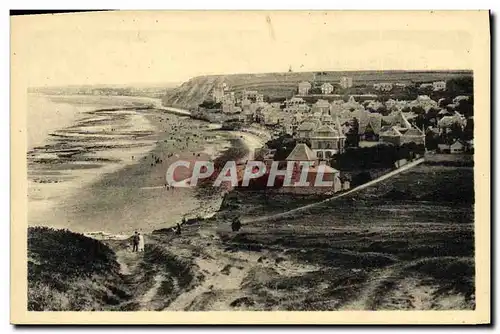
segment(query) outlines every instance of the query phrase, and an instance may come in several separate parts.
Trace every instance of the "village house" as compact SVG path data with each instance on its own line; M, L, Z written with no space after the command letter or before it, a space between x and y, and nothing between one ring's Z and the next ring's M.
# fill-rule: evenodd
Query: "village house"
M450 146L450 153L455 154L465 153L464 152L466 147L461 141L457 140L452 144Z
M292 184L299 182L301 176L302 168L299 162L309 162L310 164L306 180L308 182L308 186L300 187L296 186L292 187L284 187L283 190L293 192L299 192L312 191L316 193L321 191L326 192L336 192L349 189L349 180L345 178L342 179L340 171L337 170L323 163L320 165L312 150L305 143L298 143L286 159L289 162L295 162L292 178ZM321 181L326 182L332 182L332 186L324 187L316 186L316 181L318 177L318 173L322 173Z
M358 119L359 124L358 133L360 137L360 140L369 141L378 141L379 134L382 127L382 114L365 112L364 113L360 113L359 120Z
M301 95L308 95L311 88L311 83L304 81L305 82L300 82L298 85L298 94Z
M403 83L395 83L395 84L394 86L398 88L403 88L407 87L407 84Z
M444 81L436 81L432 83L433 90L436 91L442 91L446 90L446 82Z
M224 95L224 89L223 85L216 85L212 90L212 99L217 103L219 103L223 101Z
M321 99L320 99L312 106L311 111L312 113L329 114L330 114L330 104L328 101Z
M384 107L384 105L383 103L378 101L371 100L369 101L365 101L365 108L367 109L371 109L376 111L377 110Z
M253 102L257 102L256 100L258 95L259 95L258 91L252 90L244 90L242 93L242 98L243 100L247 99L252 101Z
M231 114L239 112L241 112L241 108L240 107L236 107L234 103L227 102L223 102L222 105L222 112L227 114Z
M343 153L345 145L346 138L342 131L340 124L337 122L336 126L324 124L318 128L314 130L310 137L311 147L317 158L321 160L324 159L328 160L332 158L332 156L339 153Z
M417 107L422 107L426 113L427 112L433 108L437 109L438 107L438 103L430 98L428 95L419 95L416 99L412 101L406 105L410 108Z
M340 78L340 80L339 85L343 88L345 89L350 88L353 86L353 81L352 77L348 77L344 76Z
M279 122L279 110L268 104L267 104L262 107L259 108L256 112L256 121L264 125L270 126L277 125Z
M332 115L339 114L343 111L343 106L344 102L341 100L335 100L330 103L330 112Z
M250 106L252 103L251 101L247 99L243 99L240 104L243 111L246 112L244 111L250 110Z
M342 104L342 108L343 110L356 111L364 111L365 109L362 104L358 103L355 99L354 96L351 95L348 100L348 101Z
M373 85L374 89L381 91L391 91L393 88L393 84L391 83L377 83Z
M310 111L310 107L307 104L305 100L299 97L291 97L293 98L289 99L284 102L285 106L284 111L291 113L306 113Z
M245 122L250 124L254 122L255 120L255 113L253 112L248 108L244 110L242 110L242 114L244 118Z
M231 93L226 93L224 94L221 102L224 103L231 104L235 104L236 102L235 93L233 92L229 92Z
M308 119L302 122L297 128L297 137L300 139L309 139L311 136L314 130L318 128L321 124L321 122L319 119L309 118Z
M379 133L379 141L385 143L390 143L399 146L403 144L412 142L416 144L421 144L425 145L425 134L419 129L413 127L406 118L402 112L399 112L394 119L391 125L382 127Z
M323 83L321 86L321 90L323 95L331 94L333 92L333 88L334 88L332 84L328 83Z
M421 84L420 84L419 88L422 89L434 88L433 87L433 83L423 83Z
M440 130L440 134L449 132L453 125L457 125L458 126L463 130L467 124L467 119L462 115L456 111L454 111L453 115L448 116L444 116L440 119L438 121L437 125Z

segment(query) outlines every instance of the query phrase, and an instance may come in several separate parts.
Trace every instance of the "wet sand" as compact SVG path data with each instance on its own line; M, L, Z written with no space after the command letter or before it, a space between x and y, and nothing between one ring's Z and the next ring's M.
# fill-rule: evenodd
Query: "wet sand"
M173 115L157 109L143 109L142 106L118 108L113 104L103 109L88 112L73 125L52 132L50 141L28 152L29 169L29 208L28 221L31 226L40 225L69 229L78 232L93 232L100 231L113 234L128 234L136 230L146 232L174 225L185 217L205 215L218 209L223 197L207 200L197 195L195 188L169 189L165 187L165 175L169 165L179 159L191 161L215 158L231 145L229 140L236 136L230 133L214 130L213 125L186 117Z

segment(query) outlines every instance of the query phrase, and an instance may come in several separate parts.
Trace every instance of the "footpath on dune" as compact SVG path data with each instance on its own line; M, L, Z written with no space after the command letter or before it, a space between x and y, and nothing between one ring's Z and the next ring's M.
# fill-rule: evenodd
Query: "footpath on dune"
M225 241L233 237L229 226L220 226L216 221L184 227L181 235L170 234L162 235L147 235L146 251L142 253L134 253L122 244L116 252L123 274L131 286L137 286L133 300L134 308L138 310L208 310L255 309L266 308L266 302L247 296L255 294L255 290L262 289L256 282L271 281L277 276L290 277L312 273L320 269L314 265L299 264L288 259L287 255L276 252L247 249L231 249ZM342 194L314 204L305 206L277 215L261 217L259 221L273 220L295 214L321 204L366 188L396 175L421 163L424 159L419 159L368 183ZM346 307L356 309L366 309L371 307L369 297L385 278L390 275L393 269L389 268L380 272L378 279L374 279L360 292L360 296L349 303ZM273 288L265 287L266 292L273 294Z

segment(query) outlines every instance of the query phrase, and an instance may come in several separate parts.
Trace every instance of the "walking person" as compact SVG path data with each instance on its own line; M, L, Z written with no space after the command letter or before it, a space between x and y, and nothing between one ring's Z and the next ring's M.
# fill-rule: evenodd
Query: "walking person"
M239 231L241 227L241 223L239 219L239 218L236 217L233 221L231 225L231 227L233 232L237 232Z
M133 247L132 252L136 252L138 251L138 247L140 239L138 232L136 231L134 234L132 242L133 243Z
M137 235L139 235L138 252L144 252L145 244L144 235L140 233Z

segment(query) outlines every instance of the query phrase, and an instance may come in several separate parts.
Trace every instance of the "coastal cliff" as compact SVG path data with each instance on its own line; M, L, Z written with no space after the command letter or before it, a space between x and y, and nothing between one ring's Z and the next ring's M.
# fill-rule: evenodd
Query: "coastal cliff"
M256 90L271 98L288 98L297 93L297 84L302 81L339 83L341 76L348 76L353 78L354 85L350 91L341 93L356 93L356 89L370 87L375 83L383 81L411 84L466 76L471 76L471 71L345 71L330 71L326 72L293 72L246 74L216 75L199 76L194 77L175 88L169 89L162 98L163 105L189 109L194 108L210 97L212 89L219 84L225 83L230 91L238 93L244 90Z

